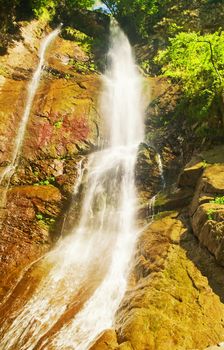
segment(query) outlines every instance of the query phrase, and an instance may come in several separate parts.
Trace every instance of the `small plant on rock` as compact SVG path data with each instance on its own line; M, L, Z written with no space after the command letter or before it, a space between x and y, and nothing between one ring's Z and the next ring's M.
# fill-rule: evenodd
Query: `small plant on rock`
M49 176L51 177L48 177L44 180L42 180L34 184L36 186L43 185L41 186L45 185L43 186L53 185L55 182L55 177L53 176Z
M54 123L54 126L58 129L60 129L62 127L63 121L61 120L57 121Z
M217 204L224 204L224 196L220 197L216 197L214 200L210 201L210 203Z
M39 212L36 214L36 218L40 224L43 224L49 226L53 225L55 223L55 219L49 216L45 216L45 215Z
M214 209L208 209L207 214L208 220L214 220L214 215L213 215L215 211Z

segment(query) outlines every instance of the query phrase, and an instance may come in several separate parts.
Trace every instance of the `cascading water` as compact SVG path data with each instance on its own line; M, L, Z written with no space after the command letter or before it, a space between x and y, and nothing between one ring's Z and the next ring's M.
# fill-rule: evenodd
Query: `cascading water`
M57 28L48 35L43 41L40 48L39 53L39 63L28 86L27 91L27 96L25 108L17 133L14 143L12 158L10 163L3 171L0 175L0 186L5 181L5 190L1 202L1 206L4 207L5 203L5 198L11 178L18 164L20 155L27 126L34 98L39 85L40 80L43 68L46 51L51 42L57 37L60 31L60 28Z
M87 350L102 331L113 326L115 314L126 290L129 267L137 236L137 229L135 223L136 202L134 172L138 146L143 139L143 119L141 95L142 82L134 62L130 45L127 38L117 25L113 23L111 37L111 47L108 55L109 67L103 78L103 91L101 101L101 107L102 115L105 119L108 148L90 155L86 185L86 192L83 203L80 222L70 235L61 241L53 251L48 254L29 271L29 284L37 283L32 276L42 274L32 293L24 303L21 311L16 302L12 302L15 296L23 301L23 297L17 292L22 288L15 288L7 300L12 310L9 317L1 327L2 340L0 349L9 350L18 349L22 350L45 349L64 349ZM22 285L23 279L18 283Z
M163 167L162 158L161 160L161 156L158 152L156 155L156 159L158 166L160 174L162 184L162 188L165 189L166 185L164 174Z
M73 189L72 198L73 198L69 208L65 214L62 227L61 230L61 235L62 235L66 232L67 220L70 218L72 210L73 205L72 205L77 199L77 195L79 194L81 185L82 183L85 167L83 165L84 158L82 158L77 164L77 171L76 180Z
M163 190L165 189L166 185L164 174L162 161L161 157L159 153L157 153L156 156L156 161L158 166ZM148 204L148 214L150 218L151 221L153 221L155 214L155 204L157 197L157 196L159 193L159 192L151 198Z
M155 207L156 195L154 195L150 200L148 206L148 214L152 221L154 219L155 211Z

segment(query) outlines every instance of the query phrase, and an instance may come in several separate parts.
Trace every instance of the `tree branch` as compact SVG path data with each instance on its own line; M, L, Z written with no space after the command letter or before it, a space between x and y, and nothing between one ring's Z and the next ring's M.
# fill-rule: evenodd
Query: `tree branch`
M216 72L217 75L219 79L221 84L222 84L223 81L222 77L219 72L218 68L216 66L214 59L213 48L211 42L207 40L198 40L197 42L205 43L209 44L211 56L211 58L210 56L213 67Z

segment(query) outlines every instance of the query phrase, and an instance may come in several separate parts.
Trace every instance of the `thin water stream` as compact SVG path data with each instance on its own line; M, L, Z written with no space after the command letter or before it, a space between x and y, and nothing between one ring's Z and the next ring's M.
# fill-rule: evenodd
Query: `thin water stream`
M101 114L105 121L105 132L108 142L108 147L91 155L89 159L85 193L81 213L81 218L79 224L70 235L59 242L56 247L41 260L34 264L24 276L8 298L3 308L6 316L0 330L1 343L0 350L25 350L46 349L64 350L68 349L81 350L87 350L102 331L113 326L115 314L126 290L129 269L138 233L135 221L136 207L135 177L134 173L138 147L143 138L142 81L135 64L130 45L127 38L117 25L113 23L111 31L111 44L108 56L108 68L103 77L103 92L101 98Z
M4 207L5 205L7 193L11 178L15 171L18 164L21 153L23 143L27 126L34 98L40 82L46 51L49 46L58 35L60 31L60 27L53 31L48 35L45 38L42 42L39 51L39 63L27 88L27 95L25 107L19 126L15 139L13 148L12 157L10 164L6 167L0 175L0 185L4 182L4 189L1 200L0 206Z
M158 167L160 175L161 182L162 188L163 191L166 187L166 183L163 169L163 165L161 155L157 152L156 156L156 160ZM154 220L155 212L155 205L157 197L160 192L159 192L153 196L149 201L148 206L148 214L150 218L151 222L152 221Z
M162 185L162 189L165 189L166 185L165 177L164 176L163 165L161 155L158 153L157 152L156 158L160 174Z

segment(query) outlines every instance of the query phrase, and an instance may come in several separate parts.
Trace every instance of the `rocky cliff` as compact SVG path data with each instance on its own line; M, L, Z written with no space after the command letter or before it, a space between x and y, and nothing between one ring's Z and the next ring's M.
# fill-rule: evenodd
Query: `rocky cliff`
M178 101L178 89L162 78L146 78L146 85L151 85L151 99L148 103L146 119L146 140L140 147L136 171L136 180L139 196L139 227L144 227L139 238L129 280L129 287L117 313L115 327L103 333L92 347L92 350L120 349L125 350L200 350L224 340L224 259L223 246L224 228L223 224L224 212L224 167L223 146L206 152L199 152L188 141L193 132L181 118L172 125L160 126L159 121L164 115L171 116ZM48 50L40 85L34 101L23 145L23 150L19 165L11 180L6 207L1 209L1 229L0 240L1 262L0 294L2 298L6 297L22 272L51 248L63 232L64 223L68 228L77 220L79 213L80 195L73 201L73 189L79 175L80 167L84 167L89 153L97 149L103 134L97 103L100 87L100 76L94 65L91 50L79 40L81 34L77 32L70 40L59 36ZM26 102L28 82L38 62L37 54L41 39L51 30L45 23L33 21L22 24L22 38L14 42L6 54L0 57L0 102L1 106L0 131L1 170L9 164L16 132ZM151 197L157 194L153 218L149 203ZM69 222L65 220L69 206L72 214ZM158 158L159 153L163 166L163 175ZM4 182L0 189L4 193ZM165 177L166 187L161 176Z
M48 50L40 85L35 97L24 140L22 154L19 165L11 180L11 186L8 192L7 207L1 209L2 222L1 231L1 261L2 265L1 290L1 296L5 294L25 266L40 257L52 244L56 238L60 236L60 228L63 221L63 213L71 198L80 160L96 147L100 136L100 123L97 108L97 99L99 91L99 74L90 66L92 61L89 51L83 49L80 43L58 37ZM38 51L41 39L51 30L46 24L38 21L22 24L22 40L16 41L12 47L8 50L8 54L1 57L1 90L0 99L1 103L0 136L1 167L2 171L10 163L14 141L20 120L26 104L28 82L37 65L38 59ZM0 190L4 191L4 181Z

